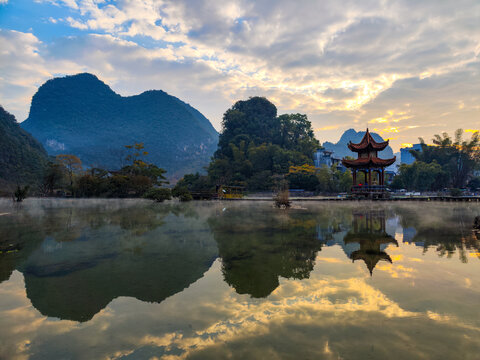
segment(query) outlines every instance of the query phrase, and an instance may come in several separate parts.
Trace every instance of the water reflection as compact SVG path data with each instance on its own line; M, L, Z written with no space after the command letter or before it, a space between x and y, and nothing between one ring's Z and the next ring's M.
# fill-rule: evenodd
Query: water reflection
M468 262L469 254L473 254L480 259L480 236L473 231L473 225L475 216L480 212L476 207L458 207L453 209L445 207L430 207L427 213L420 208L411 206L404 206L395 208L396 213L398 214L403 231L403 242L408 243L412 243L419 247L423 248L424 253L432 249L441 257L451 258L457 252L460 260L465 263Z
M22 261L28 257L30 253L36 249L44 237L45 233L42 226L43 224L42 220L27 213L20 213L16 216L0 216L0 283L9 279L12 273L19 265Z
M19 218L15 226L10 228L9 235L30 246L2 260L2 276L5 280L15 268L24 274L27 295L33 306L46 316L77 321L87 321L117 297L126 296L149 302L161 302L166 298L184 289L201 277L210 267L217 255L216 247L210 236L206 222L197 218L191 208L178 206L168 207L147 206L143 204L124 209L82 208L44 213L42 224L30 223L28 232L25 236L25 218Z
M363 211L353 211L353 225L351 230L347 233L343 239L345 245L352 244L359 244L359 249L349 254L352 261L360 260L364 261L371 275L373 274L373 270L378 262L383 260L392 263L391 257L384 251L387 246L391 244L398 246L398 244L394 237L386 233L386 214L384 210L363 210Z
M480 256L480 241L469 226L475 215L475 208L461 207L450 212L441 207L433 208L426 216L418 206L321 206L298 208L283 212L267 204L251 205L238 204L225 206L219 203L159 205L146 202L120 203L108 202L98 206L81 206L77 203L56 208L47 206L34 211L20 210L0 218L1 246L12 246L16 250L0 255L0 282L7 280L15 268L23 273L27 295L33 306L46 316L83 322L89 320L117 297L126 296L147 302L160 303L165 299L183 290L202 277L217 257L221 260L223 280L239 294L247 294L254 298L263 298L272 294L280 285L280 278L301 280L310 278L318 253L324 247L336 246L341 248L346 257L353 261L362 260L371 275L379 262L393 263L389 251L400 246L395 238L401 234L404 243L413 243L422 248L423 253L433 248L440 256L450 257L457 251L462 262L467 262L469 258Z
M222 270L225 281L235 289L238 294L248 294L256 298L266 297L279 286L279 277L294 279L303 279L308 278L314 266L316 254L321 248L322 244L317 240L316 231L316 222L312 214L304 213L291 213L275 211L271 209L262 207L250 207L246 213L244 207L227 209L220 214L208 220L218 247L219 255L222 261Z
M268 203L198 202L185 205L122 201L95 204L74 202L34 207L29 205L0 217L0 245L13 244L17 251L0 254L0 358L151 358L164 356L171 358L374 358L474 358L480 349L480 318L476 310L480 301L479 242L472 229L473 220L480 212L479 206L430 206L427 211L419 205L363 203L320 204L304 203L287 211L275 209Z

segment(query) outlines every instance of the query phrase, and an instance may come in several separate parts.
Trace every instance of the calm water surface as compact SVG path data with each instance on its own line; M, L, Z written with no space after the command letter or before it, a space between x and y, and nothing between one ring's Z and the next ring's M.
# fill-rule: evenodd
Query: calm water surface
M480 235L471 231L475 216L480 215L480 205L416 203L326 203L298 202L289 211L274 209L270 202L206 202L157 204L135 200L28 200L17 206L5 201L0 204L0 359L184 359L480 359Z

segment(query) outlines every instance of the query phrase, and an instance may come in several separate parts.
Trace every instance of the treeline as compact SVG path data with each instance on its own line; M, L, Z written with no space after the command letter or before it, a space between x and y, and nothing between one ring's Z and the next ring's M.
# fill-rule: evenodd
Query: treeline
M63 154L56 156L55 161L49 163L44 176L38 187L39 195L46 196L98 197L124 198L129 197L143 197L161 201L172 198L170 189L162 187L165 183L165 170L145 161L144 157L149 154L144 148L143 142L138 144L125 146L128 153L125 161L129 164L116 171L110 171L96 167L84 170L80 159L74 155Z
M0 196L9 196L15 188L17 184L22 185L36 183L38 179L42 177L48 160L48 156L42 145L18 125L14 116L6 111L0 105Z
M278 116L276 106L263 97L253 97L248 100L236 102L223 116L222 127L218 147L207 170L207 175L189 174L179 181L176 188L186 189L191 192L214 191L218 184L241 186L250 191L272 190L279 181L288 181L291 188L320 192L330 192L347 191L351 184L351 178L349 173L343 173L335 168L323 168L318 171L313 167L313 153L320 147L307 116L303 114L285 114Z
M480 136L478 131L473 133L469 140L463 140L463 130L458 128L453 139L446 132L441 135L435 135L433 139L433 145L427 145L422 138L419 139L421 143L421 150L412 150L410 151L416 160L413 164L409 165L404 164L400 165L398 174L392 182L391 187L395 189L402 189L422 191L438 191L447 188L454 189L469 188L474 191L480 188L480 177L475 175L480 169Z

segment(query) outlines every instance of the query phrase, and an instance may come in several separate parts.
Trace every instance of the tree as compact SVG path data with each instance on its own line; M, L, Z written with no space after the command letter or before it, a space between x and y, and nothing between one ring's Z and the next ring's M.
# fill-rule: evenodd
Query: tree
M433 141L433 146L426 145L424 140L420 138L422 151L411 150L412 155L419 161L429 164L435 162L440 166L446 175L443 187L447 187L462 188L466 186L467 182L472 176L474 170L480 166L480 135L478 131L473 133L470 140L463 140L463 129L458 129L455 133L454 140L446 133L434 135Z
M298 114L287 114L281 115L278 119L280 123L279 139L275 142L283 148L298 151L310 157L320 146L319 142L315 139L313 130L311 124L306 115L296 113Z
M310 191L315 191L319 184L319 180L315 174L316 170L314 166L307 164L299 166L291 166L288 173L287 178L291 189L302 189Z
M167 188L150 188L150 189L146 191L143 195L143 197L149 199L154 200L157 202L162 202L166 200L170 200L172 195L171 190Z
M468 188L472 191L478 191L480 188L480 176L476 176L478 177L473 177L469 182L468 184Z
M278 137L279 123L277 117L277 110L274 104L262 97L253 97L248 100L236 102L232 107L225 112L222 123L222 132L219 138L218 151L214 154L215 158L220 158L223 156L229 156L229 145L238 135L247 135L251 141L259 144L264 142L268 143L272 143L274 138Z
M190 192L186 186L180 186L176 185L172 191L172 196L178 198L181 202L185 202L193 200L192 194Z
M28 184L27 186L23 187L17 186L17 188L15 192L14 193L14 198L16 202L22 202L27 196L29 188Z
M350 172L348 171L343 172L334 165L330 167L324 165L317 171L316 175L319 183L317 187L317 191L324 193L330 193L347 192L350 190L352 182L352 177Z
M144 148L144 143L136 143L133 145L124 145L127 150L128 154L126 157L126 161L130 162L135 166L139 166L146 165L146 164L143 160L144 155L145 156L149 154L148 153Z
M54 189L58 187L62 186L62 182L64 178L64 168L62 164L50 162L47 167L46 172L43 178L43 180L40 186L40 190L43 195L51 195Z
M183 190L181 189L186 189L190 192L196 193L203 192L215 192L215 185L211 183L210 178L207 176L201 175L198 173L194 174L188 174L184 176L181 180L179 180L174 188L174 196L178 196L175 194L180 194Z
M75 173L76 173L82 170L82 162L77 156L68 154L61 154L56 156L56 162L65 168L67 175L69 179L71 190L73 187L73 181Z
M413 164L409 165L404 164L400 165L398 173L391 185L392 188L400 189L403 188L412 191L412 190L425 191L435 191L443 189L447 180L448 180L445 172L440 165L435 161L428 163L421 161L415 161Z
M87 197L99 196L106 197L137 197L144 196L159 201L166 196L169 192L159 186L167 182L164 175L167 171L153 164L148 163L142 159L149 153L144 149L143 143L135 143L137 144L124 146L128 153L125 159L129 164L123 167L118 171L109 171L99 168L93 167L80 176L77 177L73 191L76 196Z
M251 190L263 190L272 185L272 177L276 175L287 175L290 167L306 164L312 165L312 154L319 146L319 142L315 139L311 124L305 114L285 114L277 117L277 110L274 104L264 98L254 97L244 101L238 101L229 109L224 114L218 148L208 168L208 173L211 183L247 186Z

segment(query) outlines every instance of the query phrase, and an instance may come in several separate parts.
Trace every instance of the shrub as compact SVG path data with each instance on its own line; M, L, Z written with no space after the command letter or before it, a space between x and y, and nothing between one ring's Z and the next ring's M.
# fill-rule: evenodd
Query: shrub
M184 202L193 200L192 194L190 192L186 186L180 186L176 185L172 191L172 196L178 198L179 198L180 201Z
M29 191L29 187L28 185L22 188L19 186L17 186L17 188L14 194L15 200L17 202L21 202L27 197L28 189Z
M290 207L291 203L289 200L289 191L287 190L282 190L274 197L275 205L278 208L286 208Z
M162 202L165 200L170 200L172 194L170 189L166 188L151 188L145 192L143 196L145 198L157 201L158 202Z
M193 200L193 198L191 194L187 191L188 192L183 193L179 196L179 200L182 202L185 202Z
M279 208L289 208L291 204L290 200L289 199L289 183L284 177L280 176L275 179L275 185L274 190L276 194L273 199L275 203L275 206Z
M462 191L460 189L456 188L452 188L451 190L450 188L450 195L454 197L457 197L462 195Z

